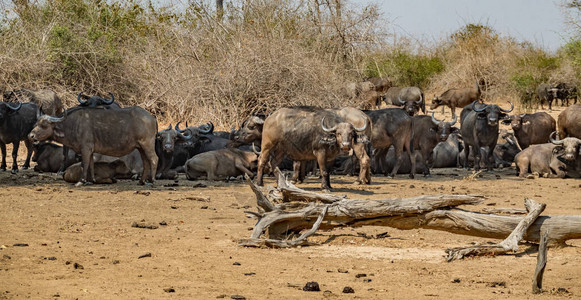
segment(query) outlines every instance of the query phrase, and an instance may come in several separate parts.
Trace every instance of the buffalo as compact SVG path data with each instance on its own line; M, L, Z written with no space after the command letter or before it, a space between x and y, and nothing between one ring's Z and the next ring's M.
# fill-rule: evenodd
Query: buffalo
M117 179L138 179L143 171L143 164L139 150L135 149L130 154L119 157L104 155L96 153L93 156L95 162L112 162L118 160L122 160L130 171L125 178L119 174L115 175Z
M372 123L371 144L375 150L374 157L374 165L380 166L379 169L383 170L386 175L393 177L397 174L399 168L403 160L402 153L405 150L411 158L412 154L412 118L403 110L395 108L387 108L373 111L365 111ZM394 167L389 175L385 166L385 158L389 148L394 145L395 156L397 160ZM413 159L410 177L413 178L415 174L415 161Z
M258 162L257 183L263 185L263 173L266 162L273 156L272 163L273 167L277 166L284 154L295 161L300 161L317 159L322 179L322 190L330 190L331 188L327 162L331 161L341 152L349 151L355 144L364 142L367 137L361 135L371 124L366 123L360 128L356 128L350 123L332 111L314 107L296 107L294 108L281 108L266 118L263 128L261 152ZM365 182L365 174L360 174L360 181Z
M511 108L507 110L501 108L497 105L491 105L483 104L476 106L477 101L474 101L469 107L465 107L461 113L461 134L463 139L466 156L464 160L464 167L468 168L468 158L470 154L470 146L473 146L475 160L474 167L476 171L480 169L481 152L478 150L482 147L487 147L485 161L487 162L488 170L492 170L493 166L493 152L497 142L499 131L499 120L507 117L506 113L511 112L515 106L510 101Z
M48 142L46 143L40 143L34 146L34 153L31 159L32 161L37 163L34 168L34 171L39 172L47 172L56 173L61 169L64 164L65 169L69 166L77 162L78 162L77 155L73 151L69 151L66 161L63 151L63 147L59 145L52 143Z
M52 90L44 89L40 90L22 89L17 90L4 92L4 101L9 102L30 102L34 103L45 113L53 116L58 115L62 113L64 108L62 101Z
M245 174L252 178L254 175L253 170L257 168L258 154L255 152L249 152L234 148L225 148L227 149L214 150L198 154L189 159L186 163L184 167L187 179L191 180L195 180L205 175L208 180L215 180L220 177L233 177Z
M451 110L454 115L456 107L462 108L480 99L481 95L480 87L477 81L473 88L455 88L447 90L438 97L434 97L434 98L430 107L433 110L440 106L448 106Z
M565 165L554 157L553 152L556 146L551 143L545 143L541 144L532 145L516 155L515 160L517 176L524 177L528 173L537 173L542 176L553 178L564 178L566 174L562 169Z
M556 131L556 123L555 119L545 112L537 112L539 113L529 114L511 115L506 119L501 122L506 125L511 125L518 143L523 150L533 144L539 144L548 142L548 138L551 132Z
M417 166L422 168L425 177L430 175L429 165L431 165L432 159L432 154L434 149L439 142L445 142L450 134L458 132L458 128L452 127L456 122L458 117L455 114L451 122L440 121L434 118L434 113L430 116L414 116L412 119L412 129L413 127L412 140L413 148L415 155L419 155L419 160L421 164Z
M50 140L58 142L80 154L82 158L83 173L78 184L88 184L94 182L94 173L93 152L119 157L129 154L135 149L139 150L144 166L140 182L141 184L153 182L158 160L155 150L155 138L157 131L157 123L155 117L140 107L130 107L117 110L107 110L100 108L92 108L76 107L66 111L63 117L40 116L34 128L29 135L29 139L35 142Z
M500 131L500 137L498 142L504 141L505 142L499 143L495 146L492 154L493 158L493 166L496 168L501 167L507 167L511 166L513 161L515 157L521 150L512 132L508 132L508 131L504 129ZM471 167L474 163L474 152L471 146L470 153L468 160ZM486 157L488 149L485 147L481 147L480 150L481 156ZM459 155L459 161L464 161L466 158L466 152L462 151ZM483 161L481 161L480 166L482 168L486 168L487 164Z
M109 92L109 95L112 97L109 99L103 98L99 96L88 96L83 94L83 92L80 92L77 97L78 103L79 101L79 106L88 107L94 108L98 106L101 106L107 109L118 109L121 107L115 102L114 101L114 97L113 93Z
M536 97L541 105L541 109L543 109L543 107L544 103L548 103L549 109L550 111L552 106L552 102L554 98L553 94L548 91L552 88L550 84L544 83L542 83L537 86L536 91Z
M19 103L14 107L12 103L0 102L0 147L2 154L2 162L0 165L0 170L5 171L7 167L6 157L7 155L6 144L13 144L12 155L13 162L12 171L13 174L18 171L17 158L20 143L23 139L27 149L27 156L22 169L27 169L29 166L32 153L32 145L27 138L27 136L33 128L37 119L36 115L38 110L38 106L32 102L26 103Z
M460 166L459 159L459 155L463 149L461 141L458 133L451 133L445 142L441 142L434 148L432 158L432 168L439 168L456 167Z
M388 105L402 106L409 116L413 116L421 109L425 114L425 106L424 95L421 89L417 87L391 87L383 97L384 102Z
M177 146L190 140L193 136L185 136L177 130L173 129L171 123L166 129L159 131L156 135L155 150L158 157L158 162L156 174L156 179L174 179L178 176L176 172L170 172L170 169L173 167L175 154L177 153L173 151L180 146ZM182 153L181 149L178 149L177 154ZM186 152L185 147L182 147Z
M111 162L104 162L102 161L94 163L94 183L101 184L107 184L116 183L118 179L130 178L132 174L131 171L122 160L118 159ZM76 183L82 180L83 172L83 167L81 162L68 166L63 175L63 179L67 182Z
M569 100L571 99L575 100L574 101L573 105L577 103L578 92L577 91L577 87L566 83L559 83L554 87L549 89L547 93L551 94L552 99L560 99L563 107L566 103L566 105L569 106Z
M574 104L563 111L559 114L558 119L558 133L561 138L572 137L581 138L581 104Z

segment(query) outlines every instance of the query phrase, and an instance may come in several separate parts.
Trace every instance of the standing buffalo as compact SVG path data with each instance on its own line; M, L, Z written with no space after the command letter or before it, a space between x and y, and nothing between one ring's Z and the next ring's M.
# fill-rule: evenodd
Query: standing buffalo
M6 158L6 144L13 144L12 157L13 161L12 174L18 172L17 159L20 142L23 139L28 150L26 160L22 168L26 170L29 166L32 153L32 146L27 137L36 122L36 114L39 107L33 103L20 103L14 107L10 103L0 102L0 147L2 154L2 162L0 166L0 170L5 171L7 167Z
M424 95L421 89L417 87L391 87L383 97L383 99L387 105L403 106L403 108L409 116L413 116L421 109L425 114L425 106Z
M417 166L423 170L424 170L424 175L429 176L430 174L429 165L431 165L432 159L432 154L434 149L439 142L445 142L451 133L455 133L459 130L453 126L457 120L456 114L451 122L440 121L434 118L434 113L430 116L414 116L412 119L412 126L413 130L412 137L413 150L419 157L420 165Z
M512 107L508 110L503 109L496 105L480 104L481 108L476 106L477 101L473 101L472 105L463 109L461 115L461 133L464 143L464 150L466 154L464 161L464 167L468 168L468 158L470 154L470 146L473 146L475 160L474 167L476 171L480 169L481 152L478 150L482 147L487 147L487 154L485 157L489 171L493 169L493 152L497 142L499 131L499 120L506 118L506 113L511 112L515 108L513 104L509 102Z
M235 148L226 148L197 154L188 160L184 166L187 179L191 180L195 180L206 174L207 180L215 180L219 177L226 177L237 176L245 174L252 178L255 174L251 171L257 168L258 155L256 153L243 151Z
M477 81L474 87L472 88L450 89L442 93L440 97L436 97L432 100L431 109L433 110L440 106L444 105L450 107L454 115L456 107L463 108L471 103L480 99L481 95L480 87Z
M389 148L393 145L395 149L394 153L397 160L389 176L394 177L398 170L403 160L402 152L405 150L411 158L412 156L412 134L413 130L412 125L412 118L403 110L395 108L388 108L372 111L364 111L369 116L372 123L371 144L375 150L374 159L374 165L379 166L378 168L384 171L387 176L388 169L385 165L385 159ZM416 169L415 159L411 161L412 167L411 166L410 178L414 177Z
M48 140L54 140L80 154L82 158L83 174L79 183L94 183L94 175L93 152L119 157L129 154L135 149L139 150L144 166L140 183L153 183L158 160L155 150L155 142L157 130L156 118L140 107L130 107L117 110L108 110L96 108L89 108L77 107L66 111L64 116L58 118L45 115L39 117L37 122L29 137L32 141L37 142Z
M548 91L552 88L550 84L544 83L542 83L537 86L536 91L536 96L541 105L541 109L543 109L543 104L548 102L549 110L551 110L553 98L553 94L552 94Z
M351 124L332 111L313 107L298 107L294 108L281 108L265 119L263 128L261 152L258 163L257 183L262 186L264 166L273 154L272 166L277 166L284 154L295 161L300 161L317 159L322 178L322 189L327 190L331 189L329 174L326 163L333 160L341 151L345 152L350 150L356 144L365 138L357 134L365 131L370 124L365 123L362 128L356 128ZM365 174L360 174L360 181L365 182Z
M548 142L550 133L556 130L556 123L553 117L551 117L547 112L537 112L539 113L529 114L512 115L502 121L503 124L508 125L510 124L513 130L518 143L523 150L533 144L539 144Z
M571 137L581 138L581 104L574 104L563 111L559 114L558 119L558 130L560 138Z
M19 89L21 90L7 91L3 93L4 101L9 102L32 102L36 104L44 113L54 116L63 113L63 105L61 99L57 96L55 92L45 89L41 90Z
M573 99L575 105L577 102L578 93L576 87L572 85L564 83L559 83L554 87L549 89L548 92L552 97L552 99L560 99L563 107L566 103L566 105L569 106L569 99Z

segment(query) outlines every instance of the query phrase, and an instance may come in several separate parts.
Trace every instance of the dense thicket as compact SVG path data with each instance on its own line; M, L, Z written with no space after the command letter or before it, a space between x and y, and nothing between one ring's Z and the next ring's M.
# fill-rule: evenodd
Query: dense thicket
M214 1L192 1L174 6L154 5L150 2L130 1L53 0L39 1L14 0L12 4L3 6L0 24L0 88L52 88L70 105L74 105L76 94L81 91L91 94L113 92L123 105L139 105L156 114L161 122L189 121L193 123L212 121L218 126L228 127L254 111L268 112L285 105L316 105L326 107L354 104L346 97L345 84L373 76L387 76L397 85L419 85L429 97L452 87L472 86L477 79L486 86L484 96L491 100L525 96L540 82L564 81L578 83L581 73L581 42L573 39L554 56L530 44L517 43L509 37L503 37L488 26L468 24L445 40L428 46L397 39L395 43L386 44L388 27L375 6L359 7L345 0L279 0L225 1L223 10L216 9Z

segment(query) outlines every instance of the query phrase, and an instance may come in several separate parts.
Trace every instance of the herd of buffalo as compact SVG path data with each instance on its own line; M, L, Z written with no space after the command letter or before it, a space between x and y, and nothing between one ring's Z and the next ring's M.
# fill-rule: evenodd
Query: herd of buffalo
M452 111L451 121L437 120L433 113L427 116L424 94L418 87L393 87L385 79L373 78L367 81L347 86L351 96L371 105L372 110L362 110L350 107L332 109L304 106L280 108L269 115L251 115L243 122L239 129L228 132L216 132L212 123L181 128L179 123L159 131L156 118L140 107L120 107L110 92L108 98L78 94L78 105L65 110L59 97L53 91L24 89L4 92L0 108L0 145L2 152L1 170L6 170L6 144L13 144L13 173L18 172L17 157L20 141L24 141L28 151L23 168L29 168L31 158L36 164L34 171L62 173L65 181L79 184L112 183L121 178L139 179L141 184L152 184L155 179L174 179L183 172L190 181L202 178L213 180L247 174L262 185L264 175L277 167L293 170L293 182L301 182L309 172L318 166L324 190L331 190L330 174L359 174L356 183L369 185L372 173L385 175L408 174L412 179L417 172L429 177L431 168L452 167L472 167L476 170L483 168L508 167L515 163L518 177L537 172L539 176L581 178L581 104L576 104L576 88L568 85L538 86L537 96L551 108L553 100L559 99L568 106L573 94L575 102L560 113L557 122L546 112L512 115L513 105L507 108L483 103L479 84L469 88L451 89L432 100L431 109L447 105ZM500 123L510 125L512 131L500 130ZM383 100L389 108L378 109ZM460 115L456 115L456 108L462 108Z

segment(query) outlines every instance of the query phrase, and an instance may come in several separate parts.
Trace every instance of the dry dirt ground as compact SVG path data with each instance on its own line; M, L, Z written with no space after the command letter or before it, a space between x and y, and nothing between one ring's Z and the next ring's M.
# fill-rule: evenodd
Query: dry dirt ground
M179 182L158 180L153 188L142 187L135 181L121 181L117 184L76 187L51 174L38 174L26 169L13 176L8 172L0 172L0 299L55 299L158 299L162 298L201 299L230 298L235 294L251 299L415 299L419 298L462 299L482 299L577 298L581 297L581 240L570 241L567 247L549 249L544 281L545 293L539 296L531 293L537 251L535 245L523 244L515 255L475 258L447 263L444 258L446 248L496 241L423 229L405 231L379 227L343 228L317 234L309 239L321 245L296 249L259 249L238 247L237 241L250 235L254 220L246 217L245 210L255 210L256 200L249 187L243 181L227 182L188 181L181 175ZM473 172L460 169L435 169L431 178L417 177L414 181L401 174L394 179L375 175L370 186L352 186L353 176L331 176L334 193L360 199L382 199L432 194L480 194L488 197L483 204L464 208L477 211L485 207L523 208L523 199L529 197L548 205L543 215L581 214L581 179L521 179L514 176L514 167L487 173L473 181L463 179ZM301 188L318 191L320 180L311 176ZM301 289L309 281L319 282L321 292L306 292ZM131 227L134 222L159 226L155 229ZM345 286L353 287L354 294L342 294ZM264 184L274 184L274 178L267 177ZM375 238L386 231L387 237Z

